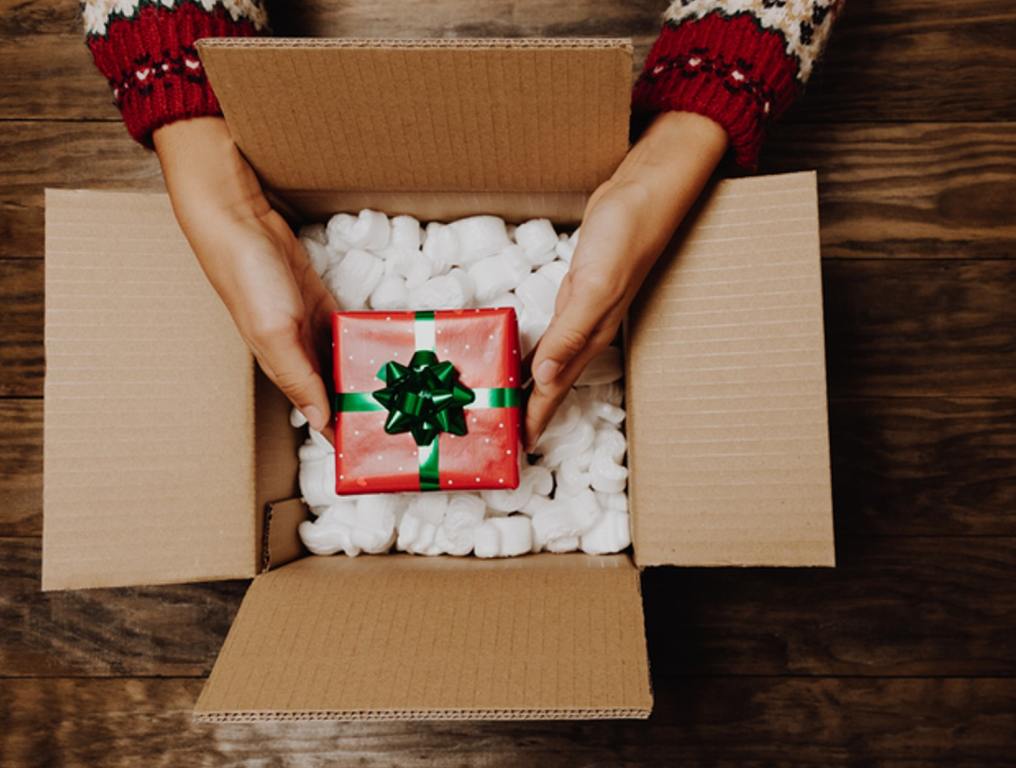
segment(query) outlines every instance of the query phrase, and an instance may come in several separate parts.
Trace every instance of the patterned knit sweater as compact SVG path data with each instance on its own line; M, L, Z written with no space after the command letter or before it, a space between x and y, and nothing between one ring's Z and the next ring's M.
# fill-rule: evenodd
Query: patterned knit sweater
M665 13L663 28L633 89L633 115L641 120L665 110L693 111L711 118L726 128L737 162L754 167L767 124L784 112L804 86L824 45L843 0L673 0ZM131 136L149 147L153 130L181 118L221 114L193 43L202 37L237 37L267 34L267 16L262 0L84 0L83 9L87 43L99 69L107 79Z

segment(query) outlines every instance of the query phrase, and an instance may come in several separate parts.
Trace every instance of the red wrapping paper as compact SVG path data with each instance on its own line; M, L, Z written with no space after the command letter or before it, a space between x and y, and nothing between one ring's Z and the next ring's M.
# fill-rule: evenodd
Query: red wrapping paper
M390 435L383 430L388 411L337 411L335 416L336 490L339 495L391 492L421 491L418 447L410 433ZM520 348L516 316L512 308L441 310L434 312L435 352L440 360L450 360L455 366L462 384L472 389L520 386ZM468 407L465 411L467 435L459 436L443 432L437 437L440 491L516 488L519 482L520 416L518 407L488 408ZM407 365L416 350L415 313L411 312L340 312L333 315L334 382L337 393L372 392L386 386L376 375L389 359Z

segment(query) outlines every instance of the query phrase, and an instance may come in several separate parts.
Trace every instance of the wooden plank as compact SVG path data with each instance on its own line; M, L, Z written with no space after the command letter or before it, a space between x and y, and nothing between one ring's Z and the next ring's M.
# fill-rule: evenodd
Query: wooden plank
M828 261L823 266L828 379L830 392L837 397L876 396L1016 396L1016 303L1012 299L1016 286L1016 261L880 260Z
M882 260L830 260L824 266L824 289L829 387L835 397L929 396L1016 397L1016 344L1016 261ZM0 317L4 341L0 343L0 394L21 397L41 396L43 375L41 294L43 282L41 261L0 260L0 283L4 308Z
M41 395L45 365L43 342L44 302L44 276L42 262L33 260L16 260L0 259L0 396Z
M1016 124L972 124L960 126L936 123L907 125L827 125L785 126L773 137L761 160L763 173L819 169L823 253L826 258L874 257L887 258L1013 258L1016 248ZM0 142L0 257L41 257L43 253L43 189L48 186L154 190L163 188L156 158L133 143L118 123L6 123Z
M0 676L48 676L71 675L104 676L137 675L193 676L208 674L248 583L227 582L132 589L105 589L44 593L40 591L40 541L34 538L0 539L0 624L5 628L0 637ZM139 524L143 524L144 509L139 509Z
M1012 41L1016 36L1016 10L995 0L895 0L889 4L860 0L850 3L832 39L827 59L815 76L794 117L820 122L954 120L1016 120L1016 80L1005 76L1016 63ZM374 0L352 3L313 0L288 9L273 3L273 23L278 34L362 37L632 36L636 43L636 63L640 62L657 34L664 0L606 3L595 0L561 3L550 0L494 0L488 3L454 0L428 4L426 12L406 13L405 4L396 0ZM17 4L6 12L0 39L0 118L114 119L107 88L84 47L76 5L58 0L37 0Z
M642 579L652 668L661 675L775 675L788 674L880 676L935 675L1010 675L1016 673L1016 646L1009 641L1016 617L1016 537L944 538L842 538L838 543L838 569L648 569ZM245 587L241 583L44 593L39 592L39 545L36 539L0 539L0 621L6 630L0 636L0 677L159 675L204 675L210 669Z
M822 251L824 258L1011 258L1016 256L1016 125L1012 124L832 124L788 124L778 127L762 152L761 172L772 173L818 169Z
M1016 535L1016 399L885 398L832 400L830 412L834 499L838 535Z
M651 666L659 674L794 674L871 676L1013 674L1016 670L1016 646L1010 641L1016 610L1016 539L987 537L953 538L838 538L836 569L648 569L642 578Z
M0 536L41 535L42 483L42 400L0 399Z
M10 681L0 689L0 717L9 726L0 732L0 752L6 764L29 768L54 766L125 766L356 765L374 768L511 767L521 765L561 768L568 766L727 766L786 765L985 766L1010 764L1016 729L1016 681L1009 679L912 679L898 680L739 678L707 678L695 680L656 680L656 707L650 721L462 723L442 722L195 724L189 713L202 683L196 680L162 679Z

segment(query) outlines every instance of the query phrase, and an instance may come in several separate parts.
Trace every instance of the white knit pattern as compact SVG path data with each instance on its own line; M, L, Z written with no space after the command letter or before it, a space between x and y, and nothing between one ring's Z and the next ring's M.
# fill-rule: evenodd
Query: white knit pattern
M762 28L780 33L786 42L785 51L798 62L797 79L803 83L810 75L815 60L824 48L835 17L842 5L842 0L673 0L665 14L666 20L676 23L691 19L698 19L716 11L727 16L748 12L757 19ZM823 20L819 23L815 23L816 9ZM810 37L803 33L803 24L810 30Z
M235 22L244 19L253 23L258 30L267 27L267 13L260 0L83 0L83 15L86 35L105 35L111 17L119 16L126 17L134 16L142 5L155 5L170 9L185 3L195 3L210 13L217 6L223 7Z

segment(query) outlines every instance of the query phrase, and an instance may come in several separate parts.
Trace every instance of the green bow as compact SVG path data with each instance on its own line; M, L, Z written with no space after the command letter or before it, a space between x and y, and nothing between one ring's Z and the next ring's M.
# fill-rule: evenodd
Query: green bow
M384 425L385 432L392 435L410 432L418 446L429 446L442 431L461 436L466 434L467 430L463 408L476 399L474 392L457 381L458 375L452 362L439 360L432 350L420 349L413 354L408 366L393 360L386 362L376 376L387 385L383 388L372 392L373 397L390 413Z

